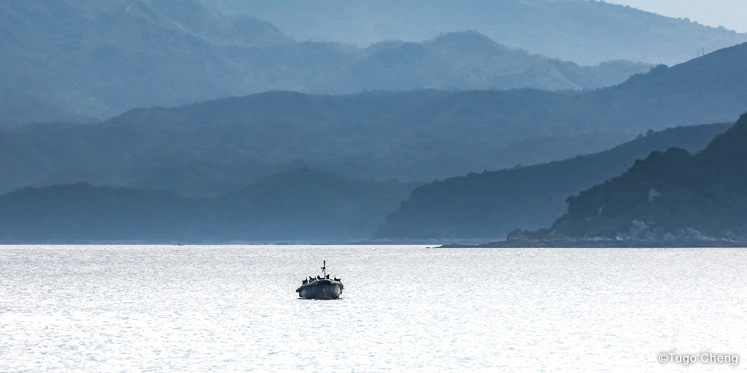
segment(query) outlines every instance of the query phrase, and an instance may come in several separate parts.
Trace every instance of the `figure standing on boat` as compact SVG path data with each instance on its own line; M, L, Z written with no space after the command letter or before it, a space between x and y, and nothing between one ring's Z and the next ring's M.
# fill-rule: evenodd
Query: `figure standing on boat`
M330 275L326 273L326 260L324 260L322 268L322 276L317 275L316 278L310 276L306 279L302 280L302 285L296 290L301 298L310 299L338 299L342 294L344 287L340 278L334 276L334 279L330 279Z

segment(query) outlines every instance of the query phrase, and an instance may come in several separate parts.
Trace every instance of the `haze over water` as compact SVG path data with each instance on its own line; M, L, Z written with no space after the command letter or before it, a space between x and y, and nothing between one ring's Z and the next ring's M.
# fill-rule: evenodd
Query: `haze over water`
M0 248L0 371L325 371L683 371L682 364L657 362L658 353L671 351L682 354L709 352L746 356L747 252L743 249L434 249L418 246L5 246ZM317 274L324 259L331 273L342 277L346 289L342 299L335 301L300 300L294 291L304 276ZM738 365L692 363L693 371L743 371L746 364L740 360Z

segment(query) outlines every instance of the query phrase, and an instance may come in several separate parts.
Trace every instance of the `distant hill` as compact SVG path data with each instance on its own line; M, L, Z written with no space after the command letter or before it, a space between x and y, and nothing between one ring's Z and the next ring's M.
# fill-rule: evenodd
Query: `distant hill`
M537 164L606 150L648 131L677 126L730 121L744 111L747 98L747 43L715 52L672 68L660 66L645 74L637 75L618 86L587 92L550 92L537 90L372 92L341 96L309 95L287 92L275 92L204 102L171 109L157 108L134 110L96 125L51 124L30 126L0 132L0 169L5 170L0 189L6 191L29 185L40 186L86 180L94 184L165 190L192 195L219 195L280 171L293 168L297 162L352 178L386 180L396 178L409 182L430 181L474 171L509 168L519 164Z
M225 16L195 0L170 0L95 2L88 0L50 0L16 1L0 0L0 77L0 128L45 121L90 122L107 118L136 107L173 106L211 99L275 90L289 90L311 93L340 94L370 90L538 88L556 90L594 88L616 84L652 66L622 61L607 62L593 67L584 67L507 48L481 35L470 32L444 35L423 43L386 42L362 49L347 45L322 42L296 42L269 23L247 16Z
M273 0L210 0L205 3L227 14L249 14L272 22L298 40L339 41L365 46L385 40L423 41L439 33L473 30L510 47L584 64L595 64L603 61L623 59L653 63L676 64L693 58L701 47L708 52L741 43L747 42L747 34L738 33L722 28L713 28L694 23L687 19L673 19L627 7L598 1L574 0L472 0L463 1L443 0L344 0L285 0L281 2Z
M67 185L58 185L40 189L26 188L0 195L0 243L70 243L91 241L108 242L115 242L119 240L179 240L184 233L191 234L196 227L188 222L195 216L196 206L193 202L182 199L172 194L154 191L103 187L95 187L85 182Z
M620 83L632 75L650 70L651 65L620 60L606 62L590 67L531 54L521 50L508 48L476 32L460 32L447 34L419 43L394 41L377 43L359 51L358 55L342 68L338 74L320 83L326 87L312 87L311 92L351 93L369 89L392 90L409 90L420 88L455 90L482 89L532 88L550 90L587 89L604 87Z
M277 241L334 242L367 239L382 222L387 212L392 210L416 185L391 182L358 181L303 168L269 177L234 193L212 199L179 197L171 193L139 189L95 186L85 183L58 185L42 188L26 188L0 195L0 243L142 242L256 242Z
M354 180L304 167L268 177L238 191L224 196L219 200L220 214L234 224L226 224L232 231L219 227L215 228L220 237L233 237L238 240L247 238L277 240L358 240L370 238L384 219L417 185L393 181L383 182Z
M5 83L0 90L0 96L22 96L24 102L37 102L52 109L39 113L12 102L0 102L1 126L52 120L75 120L81 117L101 119L131 108L144 105L176 105L203 99L230 95L236 92L230 80L239 80L234 76L224 77L223 69L236 70L223 56L226 42L239 42L261 45L290 42L288 38L268 24L248 17L230 18L209 12L197 1L180 1L180 12L166 17L158 6L165 2L130 1L112 13L87 12L65 0L5 1L0 2L0 75ZM187 24L197 28L192 30L174 20L190 21L189 11L199 19Z
M3 51L0 55L0 75L5 83L0 90L0 95L24 96L24 101L38 102L68 115L60 115L53 110L37 113L13 102L0 102L1 126L43 121L62 120L68 121L83 117L100 120L131 108L146 105L176 105L209 98L228 96L237 92L244 81L237 76L235 62L225 57L229 46L262 46L286 43L292 41L268 23L247 17L225 17L209 11L196 1L181 1L177 9L172 8L169 1L132 1L111 13L86 12L64 0L8 1L0 2L0 45Z
M713 240L732 240L747 241L747 181L744 170L747 165L747 115L743 115L734 126L714 139L704 150L693 155L682 149L672 148L664 152L654 152L645 159L638 161L628 170L620 176L586 190L568 199L568 212L554 223L551 228L532 232L515 232L511 238L521 240L529 238L543 240L598 240L655 242L659 241L694 242Z
M398 210L387 217L386 222L378 231L375 239L410 240L450 239L459 240L493 240L504 239L509 231L517 228L526 229L536 229L551 224L566 208L565 199L569 196L618 175L629 167L637 160L656 150L665 150L674 146L694 151L702 149L717 135L728 128L731 124L715 124L674 128L648 134L603 152L581 156L562 161L490 172L475 173L434 182L415 189Z

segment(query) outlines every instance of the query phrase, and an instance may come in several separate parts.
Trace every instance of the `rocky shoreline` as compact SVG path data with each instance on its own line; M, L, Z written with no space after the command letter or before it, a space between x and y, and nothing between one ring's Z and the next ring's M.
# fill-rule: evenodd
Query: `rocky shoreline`
M439 246L439 248L708 248L731 247L742 247L747 248L747 241L739 241L723 239L703 240L609 240L587 239L548 239L546 240L510 240L473 245L455 244L447 244Z

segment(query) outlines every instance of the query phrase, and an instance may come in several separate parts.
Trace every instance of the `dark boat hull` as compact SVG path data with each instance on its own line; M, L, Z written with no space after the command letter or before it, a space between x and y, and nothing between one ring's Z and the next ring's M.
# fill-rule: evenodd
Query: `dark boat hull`
M337 281L325 280L318 280L308 284L303 285L296 290L301 298L310 299L337 299L341 296L343 289L343 284Z

